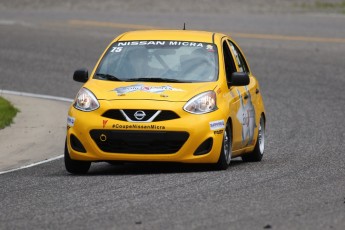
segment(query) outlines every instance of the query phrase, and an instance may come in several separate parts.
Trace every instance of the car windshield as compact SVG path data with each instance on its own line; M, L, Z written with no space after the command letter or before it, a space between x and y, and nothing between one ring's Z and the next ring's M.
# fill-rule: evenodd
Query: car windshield
M118 81L142 81L165 82L205 82L216 81L218 77L218 56L217 47L213 44L197 42L183 41L121 41L113 43L109 48L100 63L96 71L94 78L96 79Z

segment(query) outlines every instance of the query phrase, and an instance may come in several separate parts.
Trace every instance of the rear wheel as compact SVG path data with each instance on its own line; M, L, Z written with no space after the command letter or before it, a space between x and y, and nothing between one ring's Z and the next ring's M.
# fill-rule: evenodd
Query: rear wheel
M232 132L229 123L227 123L227 124L224 131L223 138L222 146L218 162L217 161L216 168L219 170L226 170L229 166L231 161L232 151Z
M257 142L253 151L253 152L247 154L242 156L242 160L246 162L256 162L261 161L262 158L264 153L265 139L265 121L263 115L261 115L260 121L258 129L258 137Z
M75 174L86 174L88 171L91 165L91 162L86 161L82 161L74 160L70 158L67 146L67 140L65 143L64 159L65 165L66 170L70 173Z

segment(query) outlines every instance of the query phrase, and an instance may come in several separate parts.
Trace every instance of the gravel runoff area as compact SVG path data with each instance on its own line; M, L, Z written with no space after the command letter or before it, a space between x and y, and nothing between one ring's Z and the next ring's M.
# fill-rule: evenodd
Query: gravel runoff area
M62 155L65 138L67 113L70 103L69 102L54 100L49 100L30 96L16 95L5 93L0 90L0 95L11 102L14 106L20 110L14 120L13 124L0 130L0 175L2 171L15 169L24 166ZM52 149L59 149L62 150L57 152ZM31 151L28 149L34 149L37 151Z
M170 1L154 0L57 0L0 0L0 9L36 9L73 10L95 10L139 12L180 12L203 13L225 13L229 12L258 13L290 13L311 12L334 13L345 14L345 0L199 0L174 0Z

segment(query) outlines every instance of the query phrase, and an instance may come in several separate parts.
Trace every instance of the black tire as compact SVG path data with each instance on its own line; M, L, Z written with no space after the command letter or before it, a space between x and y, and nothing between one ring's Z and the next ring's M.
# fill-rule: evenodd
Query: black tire
M67 143L65 142L64 161L66 170L70 173L73 174L86 174L88 171L91 165L91 162L85 161L72 160L69 155L68 149L67 147Z
M107 161L108 164L115 166L123 165L124 163L123 162L113 161Z
M264 152L265 136L265 120L263 115L261 115L260 122L258 129L258 136L257 141L255 147L253 151L242 156L242 160L245 162L258 162L262 160Z
M222 146L218 162L216 164L216 169L219 170L226 170L229 166L231 161L232 149L232 131L230 126L228 122L223 133L223 139Z

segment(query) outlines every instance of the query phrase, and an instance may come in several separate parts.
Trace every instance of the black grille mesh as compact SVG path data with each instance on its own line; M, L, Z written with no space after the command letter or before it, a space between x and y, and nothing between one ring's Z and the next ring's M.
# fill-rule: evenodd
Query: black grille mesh
M188 132L162 131L133 131L111 130L91 130L90 134L92 138L100 149L105 152L114 153L124 153L131 154L129 153L144 154L169 154L176 153L183 145L187 140L189 136Z
M179 118L179 117L175 112L167 110L162 110L160 114L153 120L154 122L161 121L170 120ZM125 117L120 111L119 109L112 109L107 111L101 116L108 118L116 120L127 121ZM122 111L133 121L138 121L134 116L135 112L139 111L138 109L132 110L134 109L127 109ZM158 110L140 110L145 112L146 116L140 121L144 122L150 119L157 111Z

